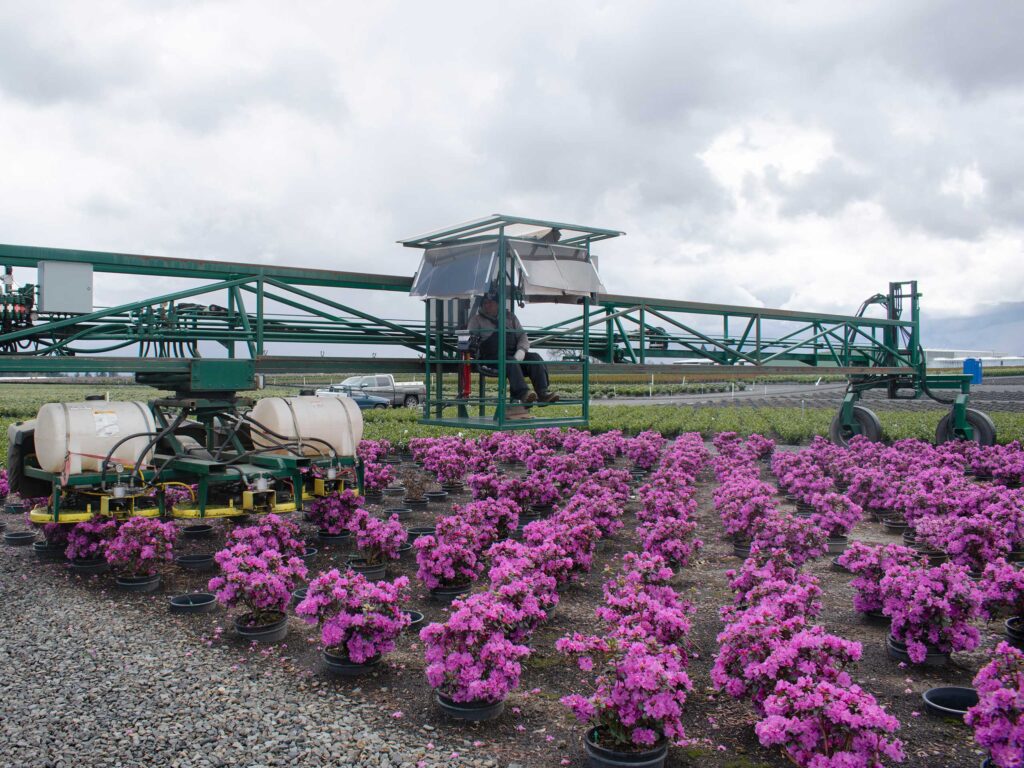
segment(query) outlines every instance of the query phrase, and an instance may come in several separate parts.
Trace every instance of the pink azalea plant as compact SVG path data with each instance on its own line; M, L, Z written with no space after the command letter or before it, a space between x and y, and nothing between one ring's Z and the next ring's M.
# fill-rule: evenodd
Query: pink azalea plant
M901 545L870 545L856 541L851 543L845 552L837 558L837 562L856 576L851 583L855 593L853 603L856 610L863 613L877 613L882 611L884 599L884 593L881 587L881 582L889 569L899 566L924 566L924 558L917 552Z
M458 517L448 517L441 520L434 535L421 536L413 542L418 567L417 576L429 589L462 586L471 582L481 574L483 567L479 535L476 529Z
M345 533L357 508L361 506L363 500L350 488L310 501L307 510L310 521L325 534L336 536Z
M949 562L933 568L913 568L898 566L890 568L880 584L883 595L883 613L891 618L891 633L893 638L906 644L908 656L915 663L924 663L929 649L941 653L972 650L978 645L980 638L978 630L969 623L981 615L981 594L968 575L967 569Z
M677 647L661 644L653 639L625 639L574 635L556 641L556 650L576 659L580 670L594 673L591 695L571 694L560 699L580 721L596 728L595 738L603 745L621 748L650 748L664 742L683 743L686 739L682 718L688 693L693 686L685 670L685 660Z
M902 762L904 755L901 741L892 737L899 727L899 721L883 709L872 696L856 685L844 686L810 676L803 676L792 682L781 680L764 703L765 716L754 728L763 747L780 746L795 765L808 768L878 768L886 758L895 762Z
M376 565L399 558L401 547L407 543L409 534L401 523L397 514L393 514L385 520L371 516L364 508L357 508L349 521L348 530L354 535L356 547L368 565Z
M89 560L105 556L106 548L116 535L117 531L117 523L112 519L93 515L91 519L73 526L68 533L68 541L65 553L69 560Z
M452 612L445 623L433 623L421 630L420 637L424 645L426 662L426 674L429 684L440 694L456 702L496 703L505 699L510 692L518 686L522 671L521 661L530 655L529 647L513 642L507 635L508 629L516 625L517 618L512 608L497 596L490 593L482 593L454 602Z
M778 513L759 519L755 525L750 549L752 554L778 552L786 553L794 566L799 567L810 560L822 555L826 551L827 541L827 531L811 519L800 518Z
M104 555L111 566L122 571L127 576L150 576L156 573L156 566L161 561L173 561L173 547L176 539L177 531L173 523L169 522L164 523L154 518L133 517L119 527L116 535L106 546Z
M973 682L979 697L979 703L968 710L964 718L965 722L974 729L975 737L978 744L989 751L993 765L997 768L1024 768L1024 652L1003 641L996 649L990 662L979 671Z
M398 636L411 620L401 607L407 600L408 578L400 577L391 582L370 582L361 574L350 572L342 574L335 568L316 577L309 585L306 598L296 606L296 614L311 624L320 624L321 638L324 648L357 664L371 662L392 651Z
M237 544L243 544L256 553L266 550L274 550L287 557L304 555L306 544L301 538L301 530L296 523L275 514L268 514L261 517L258 523L247 526L234 528L227 533L225 544L229 548Z
M240 543L216 552L215 559L222 572L209 581L208 587L220 603L229 607L243 606L246 610L241 619L248 626L263 626L279 619L286 609L298 581L306 577L307 569L301 558L295 556L287 557L275 550L254 551L248 544Z
M829 492L812 496L810 503L814 510L810 520L824 530L828 538L837 538L846 536L863 515L863 509L851 500L847 495Z

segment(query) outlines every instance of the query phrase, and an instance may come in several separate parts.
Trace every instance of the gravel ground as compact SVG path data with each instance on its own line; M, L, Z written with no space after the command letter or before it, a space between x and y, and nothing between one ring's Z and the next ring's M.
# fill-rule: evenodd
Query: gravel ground
M51 768L160 765L175 768L294 766L466 766L485 768L499 764L460 740L450 743L436 733L420 737L386 720L387 714L295 669L284 645L265 651L198 639L188 626L189 616L157 618L145 601L166 599L82 589L59 566L39 564L29 548L0 547L0 593L6 598L0 628L0 766Z

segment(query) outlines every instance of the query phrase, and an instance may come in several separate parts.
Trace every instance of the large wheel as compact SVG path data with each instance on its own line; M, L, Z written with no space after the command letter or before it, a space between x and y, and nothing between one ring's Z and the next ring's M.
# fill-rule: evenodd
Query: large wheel
M407 395L404 399L404 406L408 408L414 408L418 406L419 402L418 396L414 395Z
M386 404L382 403L377 403L379 404L374 404L373 409L376 410L381 410L389 408Z
M853 416L860 429L860 434L872 442L879 442L882 437L882 426L876 414L868 408L855 404L852 409ZM848 445L855 433L851 430L843 427L840 421L840 416L838 412L830 425L829 435L830 439L834 444L845 447Z
M974 441L984 446L994 445L996 438L996 428L990 417L983 412L969 408L966 411L967 421L973 431ZM958 439L953 430L953 415L951 410L939 421L936 431L936 444Z

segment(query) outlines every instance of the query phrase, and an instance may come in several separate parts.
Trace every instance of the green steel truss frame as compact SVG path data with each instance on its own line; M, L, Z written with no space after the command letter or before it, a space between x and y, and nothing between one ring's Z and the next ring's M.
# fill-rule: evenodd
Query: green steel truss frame
M0 244L0 265L35 268L42 261L88 263L96 273L190 279L194 285L140 300L79 315L37 315L32 322L0 331L0 373L136 372L140 379L186 392L249 389L254 383L216 369L198 348L199 342L214 342L223 348L223 359L249 362L244 375L295 372L378 372L434 374L434 404L423 413L426 419L472 427L509 428L537 426L536 422L513 423L470 416L465 408L452 420L442 415L447 402L440 389L441 375L458 369L457 337L432 319L429 302L422 321L388 320L319 295L317 288L340 288L409 293L410 277ZM885 308L886 316L837 315L604 294L582 305L582 314L529 332L533 348L562 350L561 370L581 375L584 389L576 424L587 423L589 363L597 360L601 372L665 372L665 361L685 363L687 372L742 376L803 371L847 375L851 383L840 417L853 434L859 430L850 410L865 390L883 387L891 398L933 396L935 390L956 390L952 418L958 436L972 436L965 416L969 393L969 376L927 374L920 342L919 297L916 282L891 283L887 294L871 299ZM503 226L552 226L570 230L572 244L584 246L622 233L500 215L401 242L419 248L466 238L490 238ZM390 346L413 351L412 357L268 355L270 343L275 349L292 344ZM500 395L493 403L484 401L482 387L475 405L505 409L504 376L498 376ZM504 280L499 287L505 306L513 299ZM203 304L212 295L226 298L221 305Z

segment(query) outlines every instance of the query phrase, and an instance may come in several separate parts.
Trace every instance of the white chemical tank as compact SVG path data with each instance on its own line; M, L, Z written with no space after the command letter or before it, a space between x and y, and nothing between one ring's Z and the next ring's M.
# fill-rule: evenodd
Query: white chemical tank
M111 455L111 461L128 466L150 462L154 448L146 449L157 429L152 412L145 403L136 401L109 402L96 400L76 403L49 403L42 406L37 415L34 439L36 456L42 470L54 473L63 473L66 462L70 474L92 471L101 471L104 458L118 442L132 435L138 435L122 442Z
M340 397L297 396L293 397L266 397L257 402L250 415L258 424L252 425L252 439L256 448L271 448L277 443L288 442L301 444L303 456L327 456L331 447L337 456L354 457L363 433L363 419L359 407L351 398ZM260 435L260 426L287 439L283 440L272 435ZM291 452L298 452L295 446Z

